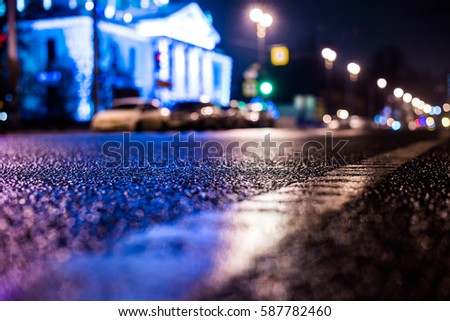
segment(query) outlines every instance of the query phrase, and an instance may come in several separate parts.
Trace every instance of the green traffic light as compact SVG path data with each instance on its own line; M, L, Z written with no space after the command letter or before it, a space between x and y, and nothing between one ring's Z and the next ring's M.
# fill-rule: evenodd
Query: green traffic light
M273 89L273 85L268 81L265 81L261 83L259 88L261 93L264 95L270 95L272 93Z

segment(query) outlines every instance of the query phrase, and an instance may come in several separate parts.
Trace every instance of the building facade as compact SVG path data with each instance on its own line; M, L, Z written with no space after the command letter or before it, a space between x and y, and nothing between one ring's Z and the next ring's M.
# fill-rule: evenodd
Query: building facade
M121 91L133 91L145 98L159 98L165 105L175 101L198 100L205 95L218 104L228 104L230 97L232 59L216 50L220 37L208 17L196 3L166 4L167 0L145 1L126 1L97 1L97 19L93 18L94 3L89 1L38 0L41 6L33 9L33 16L27 15L18 21L19 49L22 73L21 82L21 118L26 119L53 117L63 114L78 121L89 121L94 113L93 98L94 68L94 25L97 25L98 43L98 110L109 108L115 93ZM19 0L17 10L24 13L33 1Z

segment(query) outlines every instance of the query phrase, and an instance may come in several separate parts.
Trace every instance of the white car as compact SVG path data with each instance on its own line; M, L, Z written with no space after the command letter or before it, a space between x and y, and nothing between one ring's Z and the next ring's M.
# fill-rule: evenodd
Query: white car
M94 115L91 125L92 130L97 131L111 131L118 130L127 131L160 130L165 129L170 119L170 110L167 108L161 107L159 101L155 99L150 101L146 101L137 97L132 97L128 98L114 99L111 110L103 110Z

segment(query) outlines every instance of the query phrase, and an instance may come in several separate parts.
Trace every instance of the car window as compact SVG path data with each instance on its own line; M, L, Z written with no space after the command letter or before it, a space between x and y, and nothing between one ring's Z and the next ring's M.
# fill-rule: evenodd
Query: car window
M142 105L134 104L118 104L118 105L111 106L113 110L131 110L142 107Z
M181 111L192 112L197 111L206 106L212 106L212 104L203 103L197 102L185 102L183 103L179 103L174 106L174 110L177 111Z
M146 111L150 111L157 110L158 108L151 104L145 104L144 109Z

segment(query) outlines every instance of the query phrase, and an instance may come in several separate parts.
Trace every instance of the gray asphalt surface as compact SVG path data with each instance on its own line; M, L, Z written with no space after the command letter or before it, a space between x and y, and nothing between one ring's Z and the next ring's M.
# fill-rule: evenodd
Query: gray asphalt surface
M450 140L446 143L409 162L368 190L359 198L345 205L342 211L328 214L308 230L294 231L272 252L259 258L254 264L254 268L234 280L213 298L231 300L434 300L450 300L450 294L450 191ZM261 293L255 285L263 282L271 286L272 290ZM277 287L283 289L283 293L276 292Z
M199 150L182 165L135 167L105 167L107 157L101 153L103 143L110 141L123 141L120 134L57 134L13 135L0 137L0 299L44 299L49 297L29 290L49 271L54 262L63 263L78 255L114 255L111 249L130 234L156 226L208 211L220 212L231 204L263 193L319 176L339 166L333 159L330 146L323 150L311 149L309 155L292 153L301 150L304 143L313 140L324 143L323 133L301 133L291 130L254 130L197 133L197 139L203 143L214 140L224 144L235 140L240 142L263 141L264 135L270 132L275 143L294 141L294 149L282 162L278 156L268 161L251 162L238 155L230 162L220 159L205 161ZM277 253L265 259L246 275L236 279L217 298L243 299L254 297L246 289L245 284L250 278L270 276L289 283L290 299L376 298L417 298L408 289L414 286L415 276L425 270L422 283L431 282L436 270L445 276L438 279L448 285L448 265L443 258L429 268L425 268L448 249L448 145L401 169L397 175L375 187L361 199L349 205L348 210L331 220L325 220L319 231L312 231L306 235L291 235ZM349 140L341 152L345 163L358 163L361 159L423 139L435 139L436 133L370 133L350 131L340 133L338 138ZM171 134L132 134L132 140L144 142L151 141L156 145L155 155L165 155L157 143L170 139ZM430 283L421 298L447 298L449 293ZM368 284L383 279L389 284L412 284L395 291L395 286L365 292ZM355 269L341 270L347 263L354 267L367 266L369 275L353 274ZM148 293L133 293L133 299L147 299ZM100 293L94 299L111 298L110 293ZM132 258L137 249L130 247L126 256ZM88 293L78 293L76 299L90 298ZM405 277L400 271L409 267L410 277ZM291 263L294 257L303 257L299 264ZM54 299L72 298L64 295L49 296ZM408 261L405 254L409 251L414 255ZM368 248L359 246L363 242L369 244ZM335 240L346 240L342 246ZM309 255L298 255L305 250ZM424 247L432 250L418 251ZM360 287L352 288L359 281ZM132 158L136 166L136 154Z

